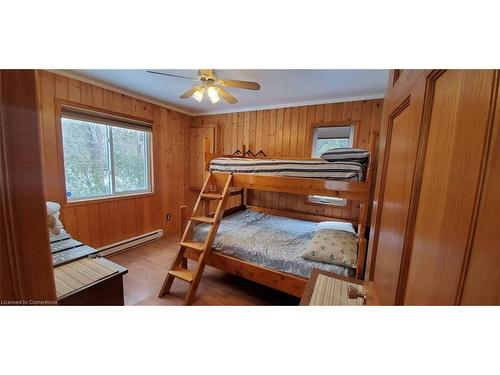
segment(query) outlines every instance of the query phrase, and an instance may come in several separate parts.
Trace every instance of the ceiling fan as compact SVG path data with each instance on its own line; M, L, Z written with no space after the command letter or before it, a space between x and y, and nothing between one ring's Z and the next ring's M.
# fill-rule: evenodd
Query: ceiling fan
M237 102L236 98L225 90L222 87L229 87L254 90L260 90L260 85L256 82L222 79L218 78L214 71L210 69L199 69L197 78L188 77L154 71L146 71L149 73L196 81L200 81L202 83L195 86L180 96L180 98L188 98L192 97L200 103L203 98L204 92L206 92L212 103L215 104L220 101L221 98L228 103L233 104Z

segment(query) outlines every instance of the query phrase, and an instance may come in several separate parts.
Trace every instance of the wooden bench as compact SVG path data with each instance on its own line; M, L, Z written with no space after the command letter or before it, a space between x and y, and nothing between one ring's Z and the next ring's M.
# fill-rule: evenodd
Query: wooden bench
M127 273L127 269L104 258L84 258L61 266L54 269L58 305L105 305L109 306L116 305L124 306L123 279L123 275Z

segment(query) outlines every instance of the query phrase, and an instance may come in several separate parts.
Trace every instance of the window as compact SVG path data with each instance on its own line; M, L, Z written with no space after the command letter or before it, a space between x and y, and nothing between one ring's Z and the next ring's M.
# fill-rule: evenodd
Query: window
M330 149L337 148L343 148L352 147L354 131L353 130L353 126L344 126L320 127L314 129L312 149L312 157L319 158L322 153ZM347 206L347 200L342 198L314 195L308 196L308 201L315 203L343 206Z
M66 193L68 201L72 201L151 192L151 129L149 124L129 121L120 118L77 110L63 108L61 117Z
M337 126L333 127L320 127L314 129L312 153L312 157L319 158L322 153L330 149L335 148L341 148L352 147L353 139L353 135L352 126Z

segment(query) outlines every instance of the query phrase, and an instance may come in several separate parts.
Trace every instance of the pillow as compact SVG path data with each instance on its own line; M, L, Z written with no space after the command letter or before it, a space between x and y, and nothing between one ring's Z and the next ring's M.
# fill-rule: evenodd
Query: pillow
M330 229L319 229L309 242L305 251L302 256L304 259L339 265L357 269L357 261L358 239L356 234L340 230Z
M324 229L335 230L349 232L355 235L356 235L353 225L351 222L331 221L325 221L321 222L317 222L317 230Z
M369 156L369 152L367 150L354 148L337 148L331 149L326 151L320 155L320 158L326 161L332 162L339 161L354 161L362 163L362 162L366 162Z

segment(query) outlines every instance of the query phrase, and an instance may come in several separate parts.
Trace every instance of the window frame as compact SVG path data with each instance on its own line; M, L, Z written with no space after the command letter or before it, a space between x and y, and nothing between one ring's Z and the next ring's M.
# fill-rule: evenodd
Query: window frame
M318 139L318 130L322 128L344 127L350 127L351 129L350 135L349 138L349 147L353 147L354 143L354 126L352 125L347 124L345 125L323 126L314 127L313 129L313 133L311 145L311 157L315 158L317 157L313 155L316 153L316 147ZM336 138L327 138L330 139L345 139L342 137L338 137Z
M317 124L315 124L312 128L308 142L309 153L313 159L319 159L314 156L316 149L317 136L319 128L340 127L351 127L350 140L350 147L354 147L357 143L357 130L359 126L359 121L343 121L339 122L332 122ZM328 207L332 207L340 209L346 209L350 208L351 202L350 200L343 200L340 202L320 202L319 200L313 199L313 195L306 195L304 198L304 204L309 205Z
M126 196L130 195L145 194L152 192L152 167L151 163L152 143L152 133L151 131L148 141L148 151L149 151L146 155L146 159L147 171L149 172L148 177L148 183L151 189L144 190L124 191L120 192L116 192L115 172L115 165L114 156L110 157L110 169L112 184L112 190L115 190L112 194L107 196L108 197ZM108 146L110 155L114 155L114 148L113 137L112 126L108 127L109 133L108 137L109 141ZM78 201L76 200L68 200L71 202ZM92 199L90 198L84 198L87 199Z
M56 99L55 102L56 122L57 120L56 133L61 187L61 202L64 207L83 205L93 202L97 202L113 201L134 198L154 196L158 195L156 188L158 183L154 166L157 162L155 158L154 146L155 142L155 130L154 121L148 119L95 107L63 100ZM68 199L67 195L66 178L62 126L63 108L69 108L78 111L93 113L97 116L102 115L102 117L112 117L133 123L138 122L146 124L151 128L150 132L147 159L149 174L149 190L134 191L128 192L116 192L111 195L103 195L86 198ZM112 153L112 147L111 142L108 146ZM111 153L110 159L113 165L113 157Z

